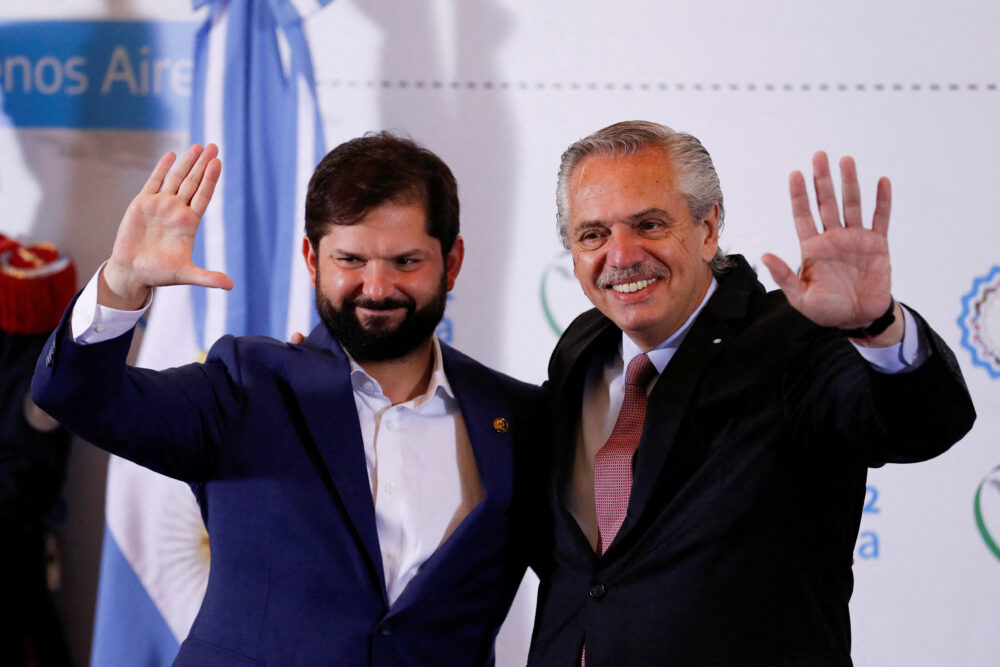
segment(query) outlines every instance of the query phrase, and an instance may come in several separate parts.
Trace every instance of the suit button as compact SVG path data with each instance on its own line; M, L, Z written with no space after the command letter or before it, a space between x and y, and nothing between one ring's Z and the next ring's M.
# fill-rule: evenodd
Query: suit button
M391 624L385 623L379 627L378 632L381 636L388 636L391 634L392 630Z
M589 587L588 593L590 598L596 600L604 597L607 591L607 587L603 584L596 584Z

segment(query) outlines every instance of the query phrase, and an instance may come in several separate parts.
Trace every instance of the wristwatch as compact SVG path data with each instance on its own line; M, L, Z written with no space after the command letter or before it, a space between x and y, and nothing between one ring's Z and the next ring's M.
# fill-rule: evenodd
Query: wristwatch
M895 309L896 303L891 296L889 307L886 312L866 327L851 329L838 329L845 335L850 338L859 339L865 339L872 338L886 331L895 321Z

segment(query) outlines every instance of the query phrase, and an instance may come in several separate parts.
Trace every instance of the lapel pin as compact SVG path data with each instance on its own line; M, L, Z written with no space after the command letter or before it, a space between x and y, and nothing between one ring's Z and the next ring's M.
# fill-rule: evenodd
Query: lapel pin
M504 433L508 432L510 426L508 421L502 417L498 417L494 419L492 424L494 429L497 433Z

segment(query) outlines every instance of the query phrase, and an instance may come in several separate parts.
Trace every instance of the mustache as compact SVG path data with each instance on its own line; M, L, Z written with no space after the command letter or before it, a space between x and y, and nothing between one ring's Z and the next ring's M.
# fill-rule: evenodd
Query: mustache
M342 303L342 308L346 308L354 310L358 307L371 310L391 310L400 308L407 309L415 308L415 302L412 298L408 298L401 296L378 300L363 297L358 297L346 300Z
M644 280L649 280L669 277L669 269L662 265L651 263L638 263L625 268L605 268L595 282L596 286L600 288L609 288L613 285Z

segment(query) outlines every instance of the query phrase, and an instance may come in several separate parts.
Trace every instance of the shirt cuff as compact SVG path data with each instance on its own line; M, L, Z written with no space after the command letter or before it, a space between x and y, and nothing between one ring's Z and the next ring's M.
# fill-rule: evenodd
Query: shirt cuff
M883 373L892 374L901 373L915 370L928 358L930 351L926 337L922 335L914 317L907 307L901 305L904 321L904 333L902 341L892 346L881 348L864 347L850 341L865 360L876 370Z
M100 305L97 301L99 276L104 267L103 263L86 286L74 306L70 321L70 333L73 341L83 345L97 343L113 339L132 329L145 314L150 306L152 298L151 293L140 310L120 310Z

